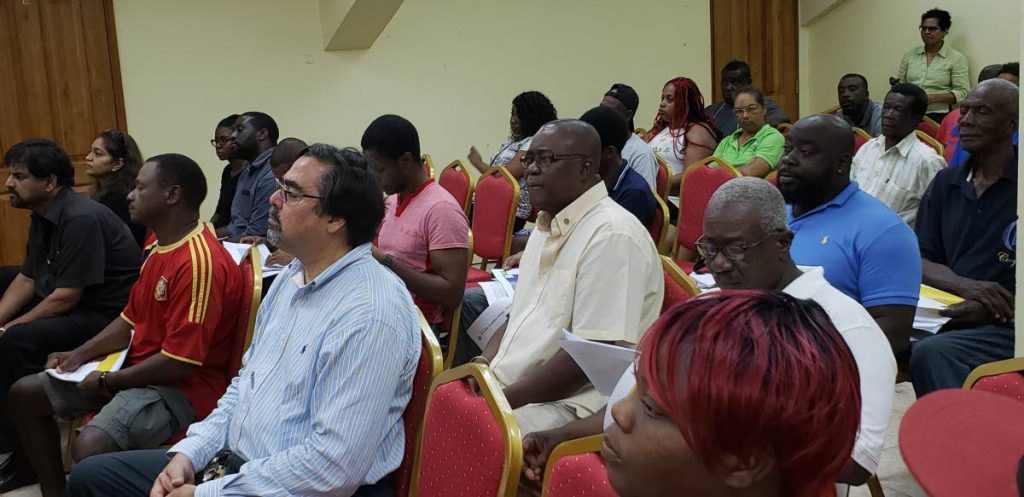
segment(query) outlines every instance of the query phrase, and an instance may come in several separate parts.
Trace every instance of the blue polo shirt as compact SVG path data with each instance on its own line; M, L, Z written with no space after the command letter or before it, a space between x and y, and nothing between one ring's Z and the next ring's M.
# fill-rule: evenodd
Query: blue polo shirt
M625 209L635 215L644 227L649 228L653 220L657 207L653 192L646 180L632 168L627 166L627 162L623 161L616 183L609 191L609 197Z
M798 265L824 267L825 278L829 283L867 308L886 305L905 305L916 306L921 284L921 259L915 234L901 218L878 200L859 189L859 185L854 181L834 198L797 218L793 218L791 205L787 205L787 214L791 231L795 234L791 249L791 256Z
M1002 176L979 197L970 178L975 166L970 159L964 167L940 170L921 199L916 227L922 257L948 267L959 276L979 280L999 283L1011 293L1015 293L1015 268L1017 209L1017 158L1015 153L1013 160L1005 166Z
M271 147L260 154L240 173L234 197L231 206L231 220L228 226L227 231L230 236L266 236L268 225L269 207L269 199L277 189L277 181L272 171L269 162L275 147Z

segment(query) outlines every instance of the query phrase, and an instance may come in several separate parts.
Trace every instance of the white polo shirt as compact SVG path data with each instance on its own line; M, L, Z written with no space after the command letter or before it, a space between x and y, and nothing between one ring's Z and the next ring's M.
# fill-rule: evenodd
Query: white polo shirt
M490 367L503 387L516 383L545 363L562 347L564 329L589 340L620 342L635 345L660 313L664 292L664 282L659 256L648 232L635 217L608 197L606 184L599 182L556 215L541 212L521 260L520 273L506 330ZM578 416L585 417L600 409L607 401L591 385L566 401L576 409Z
M876 474L892 411L897 366L889 342L870 314L858 303L833 287L824 278L824 270L819 267L799 267L804 273L782 291L796 298L814 301L822 307L844 339L856 361L859 373L862 400L861 421L852 457L857 463L872 474ZM632 390L636 382L632 368L628 368L609 399L609 406L625 398ZM607 428L613 422L608 408L603 425Z

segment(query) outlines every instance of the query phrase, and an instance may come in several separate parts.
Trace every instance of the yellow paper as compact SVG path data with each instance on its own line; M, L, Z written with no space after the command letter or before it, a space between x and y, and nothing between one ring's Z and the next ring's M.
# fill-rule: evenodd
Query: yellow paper
M934 300L946 306L956 304L964 301L963 298L947 292L922 284L920 290L920 295Z

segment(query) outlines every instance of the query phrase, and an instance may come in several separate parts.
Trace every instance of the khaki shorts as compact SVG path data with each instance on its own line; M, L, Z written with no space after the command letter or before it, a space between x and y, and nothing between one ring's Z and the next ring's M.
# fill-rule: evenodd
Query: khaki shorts
M109 435L122 450L134 450L158 448L172 436L191 424L194 419L194 411L189 400L179 388L164 386L154 386L121 390L109 402L97 395L79 390L75 383L58 380L43 372L38 375L56 414L65 419L72 420L91 412L99 411L87 425L100 429Z

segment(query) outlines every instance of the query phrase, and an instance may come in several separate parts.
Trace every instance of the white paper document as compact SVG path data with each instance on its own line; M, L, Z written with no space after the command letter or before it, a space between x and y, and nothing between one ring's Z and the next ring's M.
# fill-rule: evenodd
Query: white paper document
M563 330L564 340L562 347L577 363L597 390L605 397L610 396L623 373L632 365L636 354L634 349L587 340L573 334L567 330Z
M509 313L513 302L512 298L504 298L492 302L468 328L466 332L481 350L485 349L493 336L498 329L507 322Z
M79 368L74 371L62 373L53 368L45 370L47 374L57 379L65 381L78 383L85 379L88 375L94 371L108 372L117 371L122 367L128 354L128 347L124 350L110 354L103 359L82 364ZM135 332L131 329L131 337L133 337Z
M716 283L712 274L708 273L701 273L691 272L689 275L696 283L701 292L703 293L710 290L717 289Z
M951 318L945 317L940 315L940 311L953 304L963 301L962 298L922 284L914 319L913 328L931 333L937 333Z
M262 268L262 272L264 277L279 273L284 266L280 265L267 266L266 262L271 254L269 247L265 244L261 244L257 246L260 256L260 263ZM223 245L232 257L236 264L240 264L253 245L222 241Z

